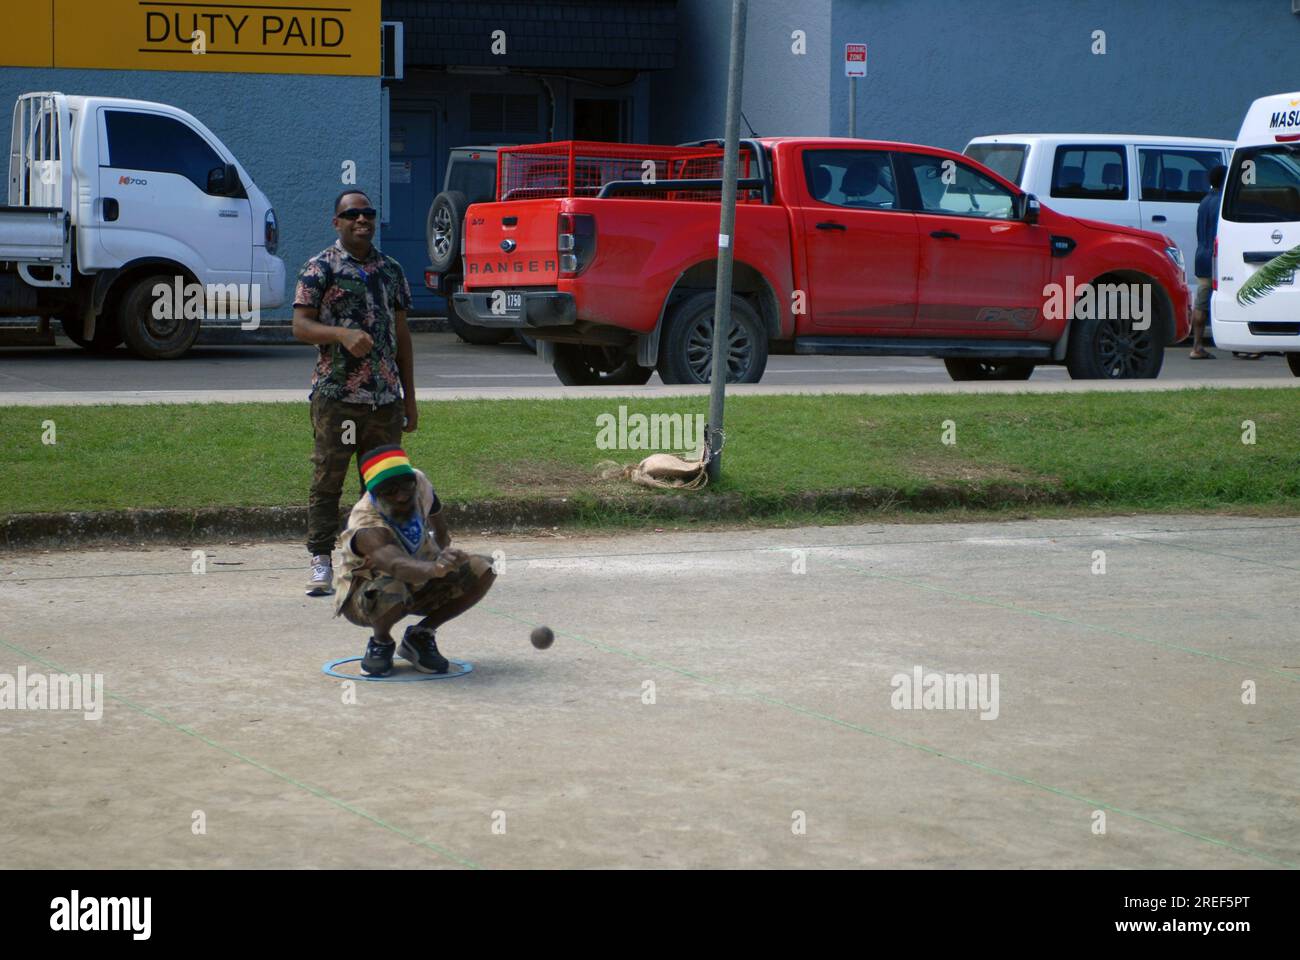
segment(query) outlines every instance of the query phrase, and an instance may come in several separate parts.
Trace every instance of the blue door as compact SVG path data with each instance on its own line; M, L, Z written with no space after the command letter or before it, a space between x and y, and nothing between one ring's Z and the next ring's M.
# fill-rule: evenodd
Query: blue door
M442 313L443 299L424 286L424 272L429 266L425 231L428 210L437 191L434 185L435 150L434 117L432 111L403 111L393 110L390 124L390 200L387 211L389 219L383 230L382 249L401 263L411 288L413 300L412 314Z

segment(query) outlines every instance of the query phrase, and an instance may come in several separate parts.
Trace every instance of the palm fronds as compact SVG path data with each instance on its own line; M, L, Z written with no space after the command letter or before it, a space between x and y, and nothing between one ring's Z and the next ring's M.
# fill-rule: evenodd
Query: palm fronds
M1236 297L1239 304L1246 306L1262 298L1277 288L1287 275L1300 267L1300 245L1263 264L1238 290Z

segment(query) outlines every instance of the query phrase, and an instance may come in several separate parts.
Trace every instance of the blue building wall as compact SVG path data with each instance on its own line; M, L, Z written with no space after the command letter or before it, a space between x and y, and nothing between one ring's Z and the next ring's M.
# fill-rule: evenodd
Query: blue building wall
M743 111L762 135L847 135L848 84L842 64L845 42L866 42L869 47L869 77L859 81L857 135L961 148L975 135L1013 132L1116 132L1234 138L1249 102L1264 94L1300 89L1300 17L1291 13L1289 0L809 0L749 0ZM730 2L726 0L678 0L678 67L654 76L653 136L661 143L721 135L725 107ZM790 33L796 28L807 32L808 54L801 58L790 54ZM1106 54L1092 54L1094 30L1106 31Z
M285 261L288 277L286 299L291 299L293 279L304 262L337 237L330 224L333 199L341 189L342 161L354 160L358 185L381 203L381 86L379 78L192 72L0 68L0 137L7 157L14 99L21 93L36 90L56 90L68 94L115 96L169 103L191 113L221 138L271 200L280 223L281 241L278 253ZM267 320L290 316L290 308L267 311Z
M918 142L959 150L975 135L1018 132L1106 132L1234 138L1250 101L1262 95L1300 89L1300 20L1286 0L962 0L834 0L832 19L834 59L829 68L831 134L846 136L848 93L842 62L843 44L862 41L869 44L869 76L858 83L857 136ZM1106 54L1091 53L1093 30L1106 31Z
M758 135L826 135L830 122L826 65L831 58L832 0L751 0L748 7L742 111ZM729 0L678 0L678 49L675 69L651 74L653 113L651 132L655 142L672 143L724 135L731 13ZM806 53L795 53L792 35L796 30L803 31ZM748 127L741 123L742 135L748 135Z

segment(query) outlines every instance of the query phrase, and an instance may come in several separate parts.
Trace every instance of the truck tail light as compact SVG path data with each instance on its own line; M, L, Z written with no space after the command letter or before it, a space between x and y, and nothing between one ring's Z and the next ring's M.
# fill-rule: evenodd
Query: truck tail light
M590 214L576 214L560 213L557 222L557 249L559 253L559 272L561 276L570 277L579 275L588 267L594 258L596 247L596 230L594 216Z
M1218 291L1218 278L1219 274L1218 267L1218 238L1216 237L1213 242L1212 255L1212 289Z
M432 270L426 270L424 274L424 280L426 288L437 291L440 279L440 274Z
M268 209L265 217L264 234L264 239L265 247L268 253L274 255L278 247L278 222L273 209Z

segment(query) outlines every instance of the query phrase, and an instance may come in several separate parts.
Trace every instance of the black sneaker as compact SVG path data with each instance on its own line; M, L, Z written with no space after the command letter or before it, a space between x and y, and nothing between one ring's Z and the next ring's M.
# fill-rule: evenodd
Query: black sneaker
M426 628L422 629L413 624L405 632L398 654L411 663L417 671L425 673L447 673L450 665L448 660L440 654L437 648L434 631Z
M369 640L361 665L362 672L370 676L385 676L392 671L395 644L391 643L384 644L379 642L372 636Z

